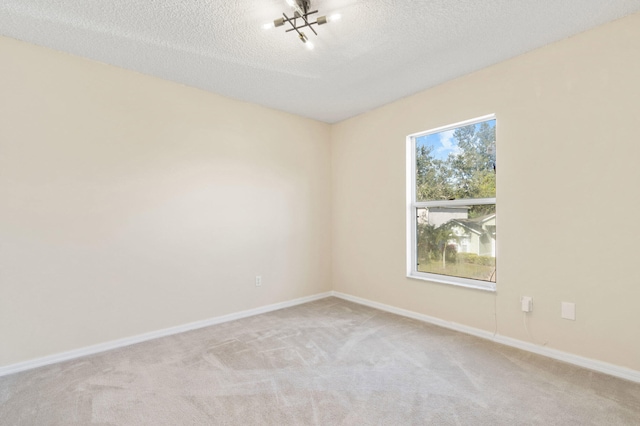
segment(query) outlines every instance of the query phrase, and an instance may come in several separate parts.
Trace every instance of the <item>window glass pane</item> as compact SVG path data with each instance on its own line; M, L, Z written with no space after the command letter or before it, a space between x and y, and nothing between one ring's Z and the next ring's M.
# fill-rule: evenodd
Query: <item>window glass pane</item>
M416 146L416 201L423 201L483 198L495 198L495 133L496 119L422 136L415 138Z
M422 208L417 209L417 271L494 282L496 281L496 225L495 204L489 205L449 206Z

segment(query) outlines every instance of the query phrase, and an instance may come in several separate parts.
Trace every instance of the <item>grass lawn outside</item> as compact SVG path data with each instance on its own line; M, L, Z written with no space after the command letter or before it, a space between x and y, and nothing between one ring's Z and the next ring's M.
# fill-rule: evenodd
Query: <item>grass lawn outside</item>
M490 266L474 264L462 262L446 262L446 266L444 268L441 260L437 261L433 260L419 259L418 271L421 272L444 275L495 282L496 281L495 266Z

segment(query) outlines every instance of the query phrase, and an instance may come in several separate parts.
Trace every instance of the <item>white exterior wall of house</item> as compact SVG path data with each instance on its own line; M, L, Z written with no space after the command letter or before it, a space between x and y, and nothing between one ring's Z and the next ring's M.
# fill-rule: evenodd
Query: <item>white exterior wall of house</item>
M453 230L458 237L458 241L451 241L451 243L456 244L459 253L474 253L480 256L488 256L495 257L496 249L495 239L489 231L489 227L495 227L495 215L482 223L483 234L480 234L464 226L460 225L455 226ZM488 241L482 241L482 235L489 235Z
M454 234L458 237L457 241L452 241L449 243L456 244L458 253L477 253L479 248L478 244L479 242L478 238L473 238L473 233L467 229L462 226L457 225L452 228Z
M495 214L492 218L483 223L482 227L485 232L483 234L484 238L480 235L480 242L481 250L477 253L481 256L488 256L495 257L495 237L491 235L488 229L489 226L495 226ZM485 237L487 241L483 241Z

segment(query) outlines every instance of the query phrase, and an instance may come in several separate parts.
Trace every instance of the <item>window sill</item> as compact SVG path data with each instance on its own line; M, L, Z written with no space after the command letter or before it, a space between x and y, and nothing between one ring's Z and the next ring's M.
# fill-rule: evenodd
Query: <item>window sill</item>
M439 283L485 291L496 292L496 283L455 277L412 271L407 276L407 278Z

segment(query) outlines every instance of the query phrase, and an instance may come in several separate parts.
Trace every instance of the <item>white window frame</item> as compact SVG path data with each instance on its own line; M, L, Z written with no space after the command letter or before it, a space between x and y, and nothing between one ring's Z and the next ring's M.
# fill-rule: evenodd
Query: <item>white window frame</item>
M465 199L429 201L417 202L416 197L416 138L427 135L446 131L465 126L496 119L495 113L483 116L409 135L406 139L407 153L406 159L407 163L407 182L406 186L407 194L407 277L411 278L489 291L496 291L497 277L496 282L492 282L445 275L417 271L417 223L418 209L433 207L450 207L495 204L497 208L496 198Z

